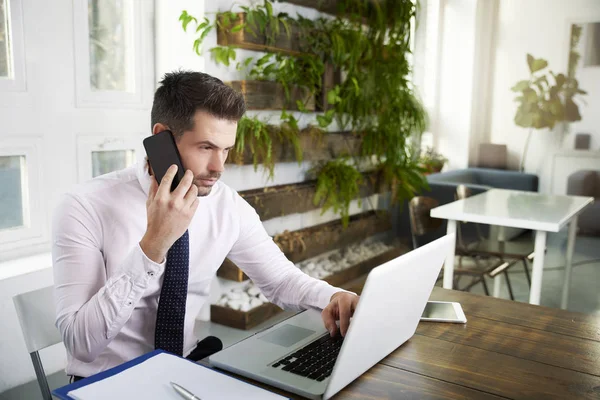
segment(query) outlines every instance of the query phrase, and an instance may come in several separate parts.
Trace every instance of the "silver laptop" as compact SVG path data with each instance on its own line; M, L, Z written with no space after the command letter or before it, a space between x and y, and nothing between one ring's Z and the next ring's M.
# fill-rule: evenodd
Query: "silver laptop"
M448 235L381 265L371 271L364 286L359 303L345 338L331 338L324 326L319 310L307 310L235 344L209 357L210 365L313 399L328 399L334 395L412 337L416 329L445 258L454 244L454 237Z

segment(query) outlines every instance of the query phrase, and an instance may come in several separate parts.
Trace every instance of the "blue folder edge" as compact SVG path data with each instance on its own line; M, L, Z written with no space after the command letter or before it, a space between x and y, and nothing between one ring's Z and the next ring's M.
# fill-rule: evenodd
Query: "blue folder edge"
M134 359L112 368L89 377L56 389L51 393L56 397L65 400L75 400L67 395L69 392L74 390L115 375L125 370L161 353L165 353L164 350L157 349ZM216 372L223 374L224 372L204 366L193 361L185 359L201 367L208 368ZM234 379L239 379L226 373L225 375ZM248 382L244 381L243 382L254 386L258 386Z

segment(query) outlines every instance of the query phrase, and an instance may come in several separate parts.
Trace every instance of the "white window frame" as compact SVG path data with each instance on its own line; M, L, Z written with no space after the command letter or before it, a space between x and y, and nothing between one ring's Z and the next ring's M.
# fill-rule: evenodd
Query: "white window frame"
M0 91L7 92L23 92L27 91L26 82L24 50L24 40L22 2L21 0L6 0L9 25L6 30L9 36L9 61L13 64L9 67L13 76L6 78L0 78Z
M144 90L144 79L148 70L141 62L143 55L151 44L151 40L145 40L142 36L143 29L142 24L146 24L145 13L145 3L141 0L130 0L131 6L132 28L131 26L134 54L129 54L129 60L133 65L133 81L134 88L133 92L117 91L102 91L92 90L90 82L90 56L88 10L88 2L84 0L74 0L73 6L74 18L74 33L76 89L76 107L83 108L143 108L148 106L148 99Z
M429 119L429 126L427 131L423 132L422 139L425 143L427 147L437 148L439 139L438 130L440 91L439 81L443 39L443 35L444 9L446 4L446 0L425 0L423 7L424 12L421 13L420 27L426 30L419 38L426 41L423 47L421 56L424 60L419 62L421 68L427 67L427 71L422 71L420 72L416 83L420 88L423 104ZM436 28L434 37L429 31ZM430 22L437 23L437 26L429 26ZM433 20L429 21L428 18L431 14ZM430 75L425 76L426 72Z
M135 135L112 136L104 135L78 135L77 140L78 183L81 183L92 179L93 168L92 153L99 151L121 151L134 150L134 164L145 157L145 151L143 147L142 140L147 135L141 134Z
M43 197L41 160L42 162L42 139L0 139L0 156L25 156L26 166L24 177L22 182L27 184L22 186L23 196L23 226L0 230L0 253L38 243L47 239L45 213L47 205L42 205L41 201Z

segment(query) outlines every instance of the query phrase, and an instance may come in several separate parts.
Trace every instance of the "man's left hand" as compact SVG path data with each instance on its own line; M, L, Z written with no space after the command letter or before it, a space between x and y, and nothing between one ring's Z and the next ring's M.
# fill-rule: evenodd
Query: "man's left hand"
M359 300L359 296L346 292L338 292L331 296L330 302L322 312L322 318L326 328L332 337L336 335L338 331L338 327L335 321L339 320L340 324L339 328L342 336L346 335L350 322L350 320L357 306Z

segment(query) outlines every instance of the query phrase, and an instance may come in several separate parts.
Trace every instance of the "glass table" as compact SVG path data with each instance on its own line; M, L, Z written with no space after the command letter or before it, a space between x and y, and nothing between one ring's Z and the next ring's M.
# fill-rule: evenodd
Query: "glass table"
M474 196L437 207L431 210L431 217L448 220L447 229L448 234L456 233L457 226L456 222L460 221L535 230L535 240L534 255L529 303L534 304L539 304L540 298L547 232L557 232L569 223L565 275L561 305L563 309L567 309L572 266L572 258L575 241L578 215L595 200L591 197L556 195L549 195L532 192L500 189L492 189ZM454 250L447 257L444 267L443 288L452 289L454 262ZM500 280L494 279L495 293L499 291Z

